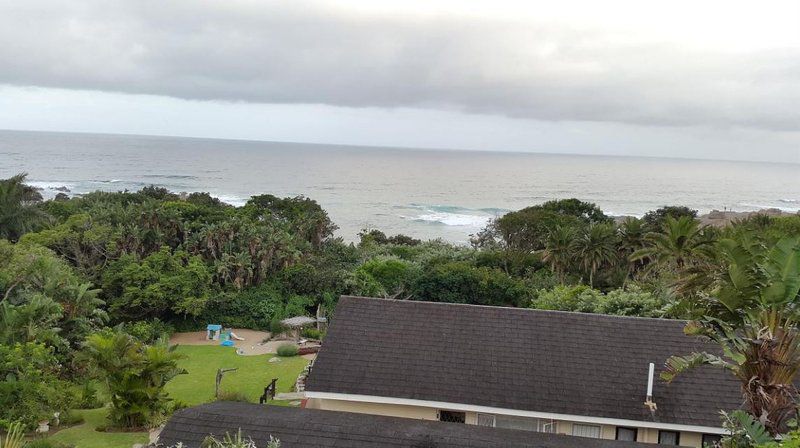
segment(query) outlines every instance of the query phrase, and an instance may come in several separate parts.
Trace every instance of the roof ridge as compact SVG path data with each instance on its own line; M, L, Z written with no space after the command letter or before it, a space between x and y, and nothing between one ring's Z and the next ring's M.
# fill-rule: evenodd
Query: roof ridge
M622 320L626 319L633 320L646 320L664 322L680 322L685 323L689 321L682 319L674 319L659 317L653 317L631 316L594 313L575 311L553 310L505 306L444 302L439 302L423 300L399 299L372 297L351 295L341 295L340 299L348 299L378 301L403 302L418 304L427 304L441 306L458 306L480 308L490 308L492 309L513 311L517 310L526 312L589 316L614 320L618 319Z

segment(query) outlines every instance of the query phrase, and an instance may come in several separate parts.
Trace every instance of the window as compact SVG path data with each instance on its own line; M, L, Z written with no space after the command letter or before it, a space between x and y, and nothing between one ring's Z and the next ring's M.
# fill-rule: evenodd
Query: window
M712 448L720 447L721 437L720 435L708 434L703 434L702 439L702 447L707 448L705 447Z
M495 415L495 426L500 428L540 432L555 433L556 422L548 419L544 419L521 417L502 415Z
M638 431L636 428L618 427L616 429L616 440L625 441L637 441L637 436Z
M484 426L495 427L495 415L489 414L477 413L477 419L476 424L479 426Z
M600 438L601 426L592 425L578 424L577 423L573 425L572 435L575 436L593 438Z
M463 412L454 411L440 410L439 413L439 420L444 422L465 423L466 421L466 414Z
M661 430L663 431L659 431L658 444L667 445L672 445L676 446L679 445L679 433L675 431L665 431Z

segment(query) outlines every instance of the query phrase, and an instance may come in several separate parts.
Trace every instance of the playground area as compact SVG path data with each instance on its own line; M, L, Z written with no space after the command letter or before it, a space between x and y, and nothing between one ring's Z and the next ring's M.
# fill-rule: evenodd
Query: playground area
M271 337L270 332L259 331L244 329L230 329L231 333L244 340L239 340L232 338L230 340L235 348L240 350L240 354L247 356L270 354L276 353L277 347L288 342L276 340L276 341L263 342ZM221 340L217 339L208 339L208 331L197 331L195 332L186 332L173 334L170 339L170 345L194 346L198 345L217 346L221 345Z
M228 339L231 343L230 347L234 347L237 353L244 356L253 356L271 354L275 354L279 346L289 343L295 343L302 347L304 345L294 340L288 339L283 339L269 340L272 335L268 332L245 329L225 329L221 332L230 332L241 340L234 338ZM202 331L175 333L170 338L170 345L193 346L219 346L223 343L224 336L219 339L208 339L209 335L208 330ZM314 354L302 355L303 358L310 360L314 358Z

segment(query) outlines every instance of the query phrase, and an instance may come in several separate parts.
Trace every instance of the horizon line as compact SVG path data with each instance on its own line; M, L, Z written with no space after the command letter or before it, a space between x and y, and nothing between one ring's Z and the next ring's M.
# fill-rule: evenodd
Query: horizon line
M591 154L576 152L551 152L499 149L495 150L442 147L423 147L334 143L327 143L296 141L268 140L260 139L221 137L205 137L165 134L148 134L126 133L79 131L62 131L27 129L16 129L0 128L0 132L32 133L49 134L64 134L110 136L131 137L204 140L255 143L274 143L279 144L302 145L389 150L428 152L461 152L495 154L517 155L566 156L628 158L637 159L675 160L684 161L750 163L767 164L785 164L800 165L800 162L759 160L709 158L641 155L599 154Z

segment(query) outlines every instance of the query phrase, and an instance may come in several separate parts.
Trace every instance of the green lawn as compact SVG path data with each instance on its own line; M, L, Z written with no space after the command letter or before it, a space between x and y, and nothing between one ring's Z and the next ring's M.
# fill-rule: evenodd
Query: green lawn
M172 397L189 405L201 404L213 400L216 371L220 368L238 368L237 371L225 373L222 383L221 390L243 392L251 401L256 402L272 378L278 378L278 392L290 392L296 380L308 361L300 357L280 358L282 362L274 363L267 362L273 355L247 356L237 355L232 347L208 346L180 346L177 350L187 356L180 365L190 373L175 378L168 385L166 390Z
M77 410L76 413L82 415L86 421L83 424L62 430L49 438L51 440L74 446L78 448L129 448L136 443L140 443L144 444L148 443L148 434L143 432L133 433L98 432L93 429L99 426L105 426L107 423L106 418L108 411L106 408L89 410Z
M273 355L247 356L236 355L234 348L215 346L180 346L177 350L187 356L180 364L189 374L179 376L168 383L167 390L171 397L190 406L213 401L215 378L217 368L238 368L237 371L226 373L222 382L221 390L240 392L246 395L250 401L257 402L265 386L274 378L278 378L278 392L290 392L297 377L309 361L299 357L281 358L281 362L273 363L267 362ZM135 443L146 443L148 438L147 433L105 433L94 431L96 427L106 425L107 409L77 410L84 417L85 423L59 432L51 436L51 440L73 445L79 448L129 448ZM284 405L287 403L275 402L274 404Z

